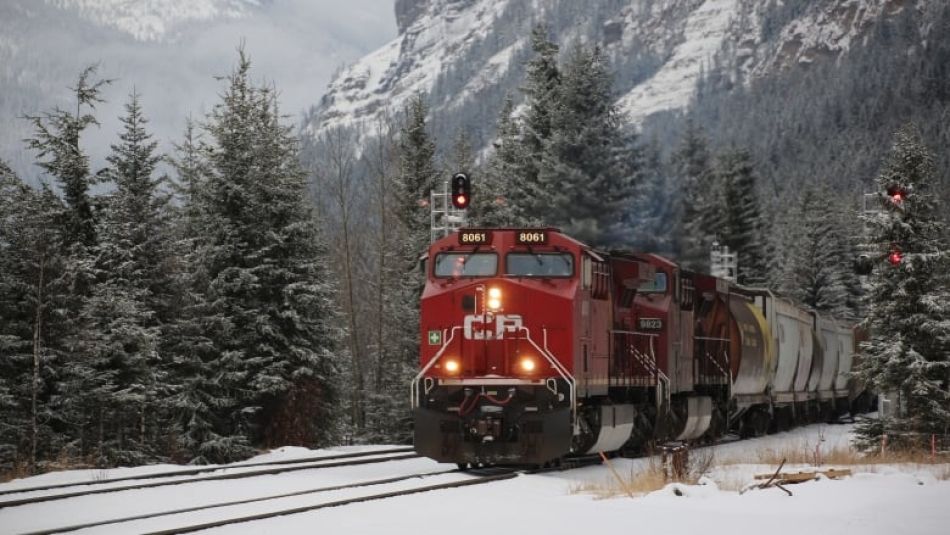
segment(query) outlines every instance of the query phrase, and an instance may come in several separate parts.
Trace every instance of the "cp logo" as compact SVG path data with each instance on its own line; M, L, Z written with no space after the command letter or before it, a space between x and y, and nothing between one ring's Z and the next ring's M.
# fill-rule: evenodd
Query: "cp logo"
M508 314L510 315L501 314L495 315L493 324L481 315L473 315L465 315L463 332L465 339L474 340L484 340L503 339L506 333L514 333L521 329L523 324L522 317L519 315Z

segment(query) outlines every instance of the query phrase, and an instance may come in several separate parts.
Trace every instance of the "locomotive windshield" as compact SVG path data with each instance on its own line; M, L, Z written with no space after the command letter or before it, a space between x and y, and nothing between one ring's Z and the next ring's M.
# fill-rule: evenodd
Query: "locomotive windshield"
M510 276L527 277L569 277L573 275L573 256L568 253L509 253L506 258L506 274Z
M497 255L493 253L441 253L435 256L434 273L436 277L452 278L467 277L481 277L494 276L497 271Z

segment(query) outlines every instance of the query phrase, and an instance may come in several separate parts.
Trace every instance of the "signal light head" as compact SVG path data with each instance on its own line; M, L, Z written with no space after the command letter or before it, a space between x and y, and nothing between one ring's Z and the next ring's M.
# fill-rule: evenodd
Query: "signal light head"
M888 261L891 265L895 266L899 265L902 261L903 257L903 253L899 250L892 250L888 256Z
M893 184L887 188L886 193L892 202L899 205L907 198L907 189L897 184Z
M457 209L467 209L471 201L471 186L469 177L464 173L456 173L451 180L451 198L453 206Z

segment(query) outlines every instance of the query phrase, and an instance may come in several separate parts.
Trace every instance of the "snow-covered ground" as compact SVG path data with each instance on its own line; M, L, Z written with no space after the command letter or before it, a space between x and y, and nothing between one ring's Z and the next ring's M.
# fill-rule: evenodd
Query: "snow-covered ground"
M774 452L819 450L824 455L848 444L851 425L808 426L791 432L694 451L694 458L711 452L715 466L698 486L675 485L634 498L601 499L580 489L611 485L612 475L607 466L592 466L571 471L524 475L505 481L342 506L208 530L215 533L354 533L421 534L430 533L472 534L515 529L531 533L634 533L780 534L808 535L820 533L900 534L944 534L950 529L950 465L876 465L870 468L854 467L856 475L838 480L826 479L790 486L792 497L775 488L739 493L734 490L752 481L753 474L775 471L775 464L761 464ZM246 479L212 481L87 496L0 510L0 533L21 533L105 519L413 474L454 469L422 458L376 464L298 471ZM136 533L185 525L196 521L252 514L473 477L454 473L367 487L319 493L94 528L75 533ZM97 471L69 471L28 478L0 485L0 492L41 485L122 477L180 468L167 466ZM284 447L246 462L277 461L324 454L331 455L373 448L338 448L316 451ZM649 467L648 459L616 459L611 464L622 475L634 474ZM4 500L24 496L15 494L0 497ZM784 471L796 471L801 465L791 465Z

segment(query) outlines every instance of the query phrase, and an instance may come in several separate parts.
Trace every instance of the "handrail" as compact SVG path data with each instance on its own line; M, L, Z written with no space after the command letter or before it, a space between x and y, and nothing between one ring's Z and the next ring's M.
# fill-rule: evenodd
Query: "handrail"
M532 339L529 327L521 326L520 330L524 330L526 334L525 338L539 353L545 357L558 373L568 384L570 391L570 400L572 416L572 422L576 421L576 410L577 406L576 393L576 380L573 376L553 355L547 348L542 348ZM546 347L546 330L544 330L545 338L544 342Z
M611 334L622 334L646 337L649 341L649 356L640 352L633 346L628 346L626 351L630 354L649 372L657 378L658 382L663 384L663 400L669 405L671 397L670 386L671 381L667 375L657 367L656 362L653 340L659 336L657 333L648 333L636 331L618 330L611 330ZM658 390L657 397L661 394ZM656 404L660 404L659 399Z
M419 401L418 397L419 391L418 385L425 373L429 371L442 356L454 339L457 330L461 329L461 326L453 326L450 332L450 336L436 354L429 362L414 378L410 385L411 409L416 409L419 405Z

